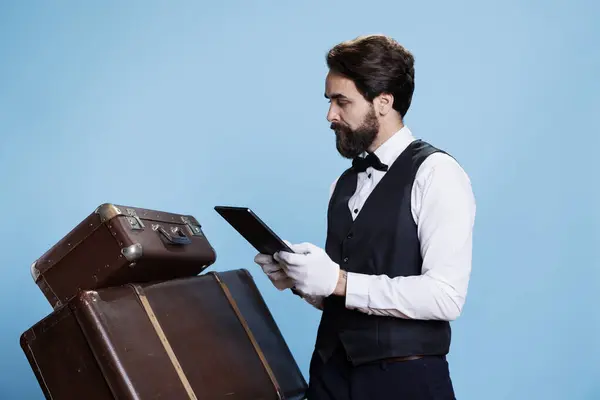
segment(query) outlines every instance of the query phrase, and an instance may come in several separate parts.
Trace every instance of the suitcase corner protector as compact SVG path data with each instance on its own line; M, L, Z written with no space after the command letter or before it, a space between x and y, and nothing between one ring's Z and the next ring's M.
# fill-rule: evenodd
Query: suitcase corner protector
M37 264L38 260L36 260L31 264L30 268L30 272L33 280L36 282L38 281L40 275L40 271L37 268Z
M104 203L96 208L95 213L99 215L102 222L105 222L119 215L123 214L119 207L112 203Z

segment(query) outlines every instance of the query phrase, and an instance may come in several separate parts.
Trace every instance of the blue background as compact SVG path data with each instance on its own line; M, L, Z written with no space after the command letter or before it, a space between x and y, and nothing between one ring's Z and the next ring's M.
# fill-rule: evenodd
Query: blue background
M196 215L219 255L213 270L250 269L305 375L320 313L290 294L276 291L253 263L254 250L212 210L218 204L250 206L286 240L324 245L326 204L330 184L349 163L337 155L326 115L328 105L324 97L325 53L334 43L368 33L386 33L407 46L416 57L416 92L406 122L415 134L456 155L471 177L478 205L474 244L473 274L464 314L455 322L450 364L459 399L600 399L600 334L597 298L600 277L597 252L599 240L597 158L600 100L599 7L591 1L519 2L515 1L422 3L412 2L259 2L225 1L218 3L103 2L103 6L80 2L3 2L0 6L0 205L2 212L0 264L0 399L42 399L41 392L17 341L21 333L52 310L28 273L30 264L103 201Z

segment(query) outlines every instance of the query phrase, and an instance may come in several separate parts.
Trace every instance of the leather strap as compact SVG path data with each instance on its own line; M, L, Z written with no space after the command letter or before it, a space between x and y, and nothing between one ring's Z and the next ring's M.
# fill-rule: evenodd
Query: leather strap
M246 321L242 315L229 289L226 285L220 278L216 272L211 272L211 273L219 284L243 327L246 332L266 371L277 393L279 399L283 400L284 398L282 391L279 384L262 351L253 335Z
M182 368L160 324L157 319L143 289L140 285L131 284L140 301L142 306L154 328L154 329L160 340L171 362L177 373L182 384L188 395L190 400L198 400L187 378L184 373Z

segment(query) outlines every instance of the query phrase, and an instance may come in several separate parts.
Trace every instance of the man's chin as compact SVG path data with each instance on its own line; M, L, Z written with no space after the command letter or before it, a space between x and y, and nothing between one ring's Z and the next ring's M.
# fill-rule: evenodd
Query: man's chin
M336 146L338 153L344 158L348 159L352 159L359 155L359 154L363 152L356 152L358 151L352 149L348 149L339 145L339 142Z
M343 157L348 159L352 159L363 153L365 150L364 148L363 150L364 144L356 143L352 140L343 140L349 138L348 133L342 131L338 131L334 130L336 137L336 147L339 154Z

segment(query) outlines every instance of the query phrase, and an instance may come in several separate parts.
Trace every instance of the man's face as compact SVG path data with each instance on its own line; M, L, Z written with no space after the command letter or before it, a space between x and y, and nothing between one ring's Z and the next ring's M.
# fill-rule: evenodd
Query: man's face
M379 123L372 103L365 100L356 87L353 81L347 78L330 71L327 76L326 80L325 97L329 99L331 104L327 116L329 122L336 135L336 148L343 157L352 158L367 150L377 136L379 129Z

